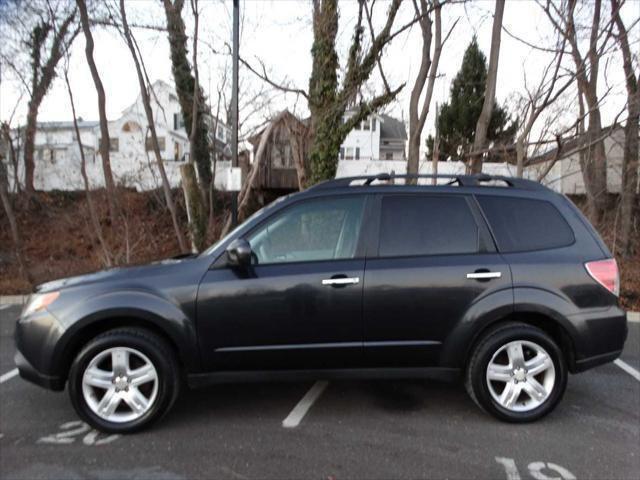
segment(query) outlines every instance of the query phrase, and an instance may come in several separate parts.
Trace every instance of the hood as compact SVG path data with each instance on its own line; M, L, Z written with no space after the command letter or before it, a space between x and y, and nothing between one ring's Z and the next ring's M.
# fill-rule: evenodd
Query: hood
M80 285L85 285L105 282L110 281L125 281L139 278L165 274L168 269L191 261L196 257L193 255L182 255L177 257L154 262L145 265L118 267L107 269L92 273L59 279L44 283L36 287L35 292L42 293L59 290Z

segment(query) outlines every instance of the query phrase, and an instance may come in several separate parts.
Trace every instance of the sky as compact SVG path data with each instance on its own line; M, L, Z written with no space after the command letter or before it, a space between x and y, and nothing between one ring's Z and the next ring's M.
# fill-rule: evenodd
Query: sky
M256 67L260 58L274 80L306 90L311 67L311 2L307 0L241 0L241 56ZM461 64L463 53L474 35L485 55L489 55L494 1L476 0L463 5L449 5L443 9L443 35L457 22L443 50L430 113L425 126L425 135L433 130L435 103L444 103L449 95L450 84ZM225 71L230 79L230 58L226 53L231 37L231 0L200 0L200 22L199 65L201 84L215 104ZM95 57L106 93L108 119L115 119L138 95L138 82L131 57L124 41L113 29L98 28L95 32ZM550 59L548 55L526 45L503 32L498 73L497 102L512 104L518 92L523 92L526 79L532 85ZM420 61L421 37L417 26L396 38L386 50L382 62L391 87L406 83L397 100L385 109L393 115L407 121L410 94ZM509 31L535 45L552 45L552 33L543 11L534 1L509 0L505 8L504 25ZM72 47L69 70L78 116L88 120L98 120L97 97L84 54L84 39L81 34ZM166 33L139 29L134 31L152 81L160 79L173 84ZM609 57L600 87L602 91L611 90L602 110L604 123L611 122L623 108L626 98L619 52L613 51ZM301 115L308 114L305 98L271 91L269 104L253 110L248 106L241 111L246 126L257 125L278 111L287 108ZM20 86L3 64L0 91L0 118L6 121L18 104L13 124L24 123L27 97L20 98ZM64 82L57 78L38 112L40 121L71 120L71 112ZM129 0L127 4L129 21L160 25L164 24L164 12L160 2L155 0ZM340 58L344 60L351 37L357 11L357 2L348 0L340 2L340 22L338 40ZM250 71L241 67L241 85L240 102L245 103L264 86ZM627 26L640 17L640 0L628 0L622 13ZM378 27L385 21L389 0L378 0L375 4L374 18ZM396 28L407 22L413 13L411 1L406 1L396 18ZM368 91L381 92L382 84L377 70L368 85ZM633 52L639 53L640 26L636 25L631 34ZM185 21L191 34L192 24L189 2L185 2ZM567 109L575 109L575 102L569 97Z

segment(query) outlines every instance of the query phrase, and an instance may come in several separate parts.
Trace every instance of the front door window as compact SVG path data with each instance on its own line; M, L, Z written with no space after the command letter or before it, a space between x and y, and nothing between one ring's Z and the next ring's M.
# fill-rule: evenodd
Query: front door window
M364 202L364 196L346 196L341 198L310 200L296 204L270 219L251 233L247 238L255 255L253 260L260 264L268 264L343 259L354 258L361 224Z

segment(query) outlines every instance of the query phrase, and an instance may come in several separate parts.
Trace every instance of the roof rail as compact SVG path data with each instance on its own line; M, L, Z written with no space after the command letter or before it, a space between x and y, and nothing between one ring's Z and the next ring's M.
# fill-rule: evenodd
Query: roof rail
M354 181L365 181L360 185L353 186L368 186L377 181L389 181L397 179L417 179L421 178L440 179L449 179L451 180L447 185L455 184L468 187L476 186L480 186L484 183L496 181L503 181L508 187L532 190L542 190L547 188L540 184L540 183L525 179L485 174L467 175L444 174L406 174L382 173L375 175L365 175L339 178L322 182L310 188L315 189L350 187Z

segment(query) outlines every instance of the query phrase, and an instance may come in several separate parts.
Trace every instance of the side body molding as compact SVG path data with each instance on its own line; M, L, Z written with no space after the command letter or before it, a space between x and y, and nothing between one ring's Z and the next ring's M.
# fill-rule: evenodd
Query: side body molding
M101 330L100 321L117 319L134 320L142 324L149 324L161 331L174 343L177 348L180 359L188 371L197 371L200 362L196 339L195 323L184 310L192 309L191 302L186 305L179 305L153 291L129 289L125 291L117 291L100 294L55 315L63 322L62 334L56 344L53 361L56 366L62 367L70 348L75 348L74 343L78 337L78 333L94 327L96 331Z

